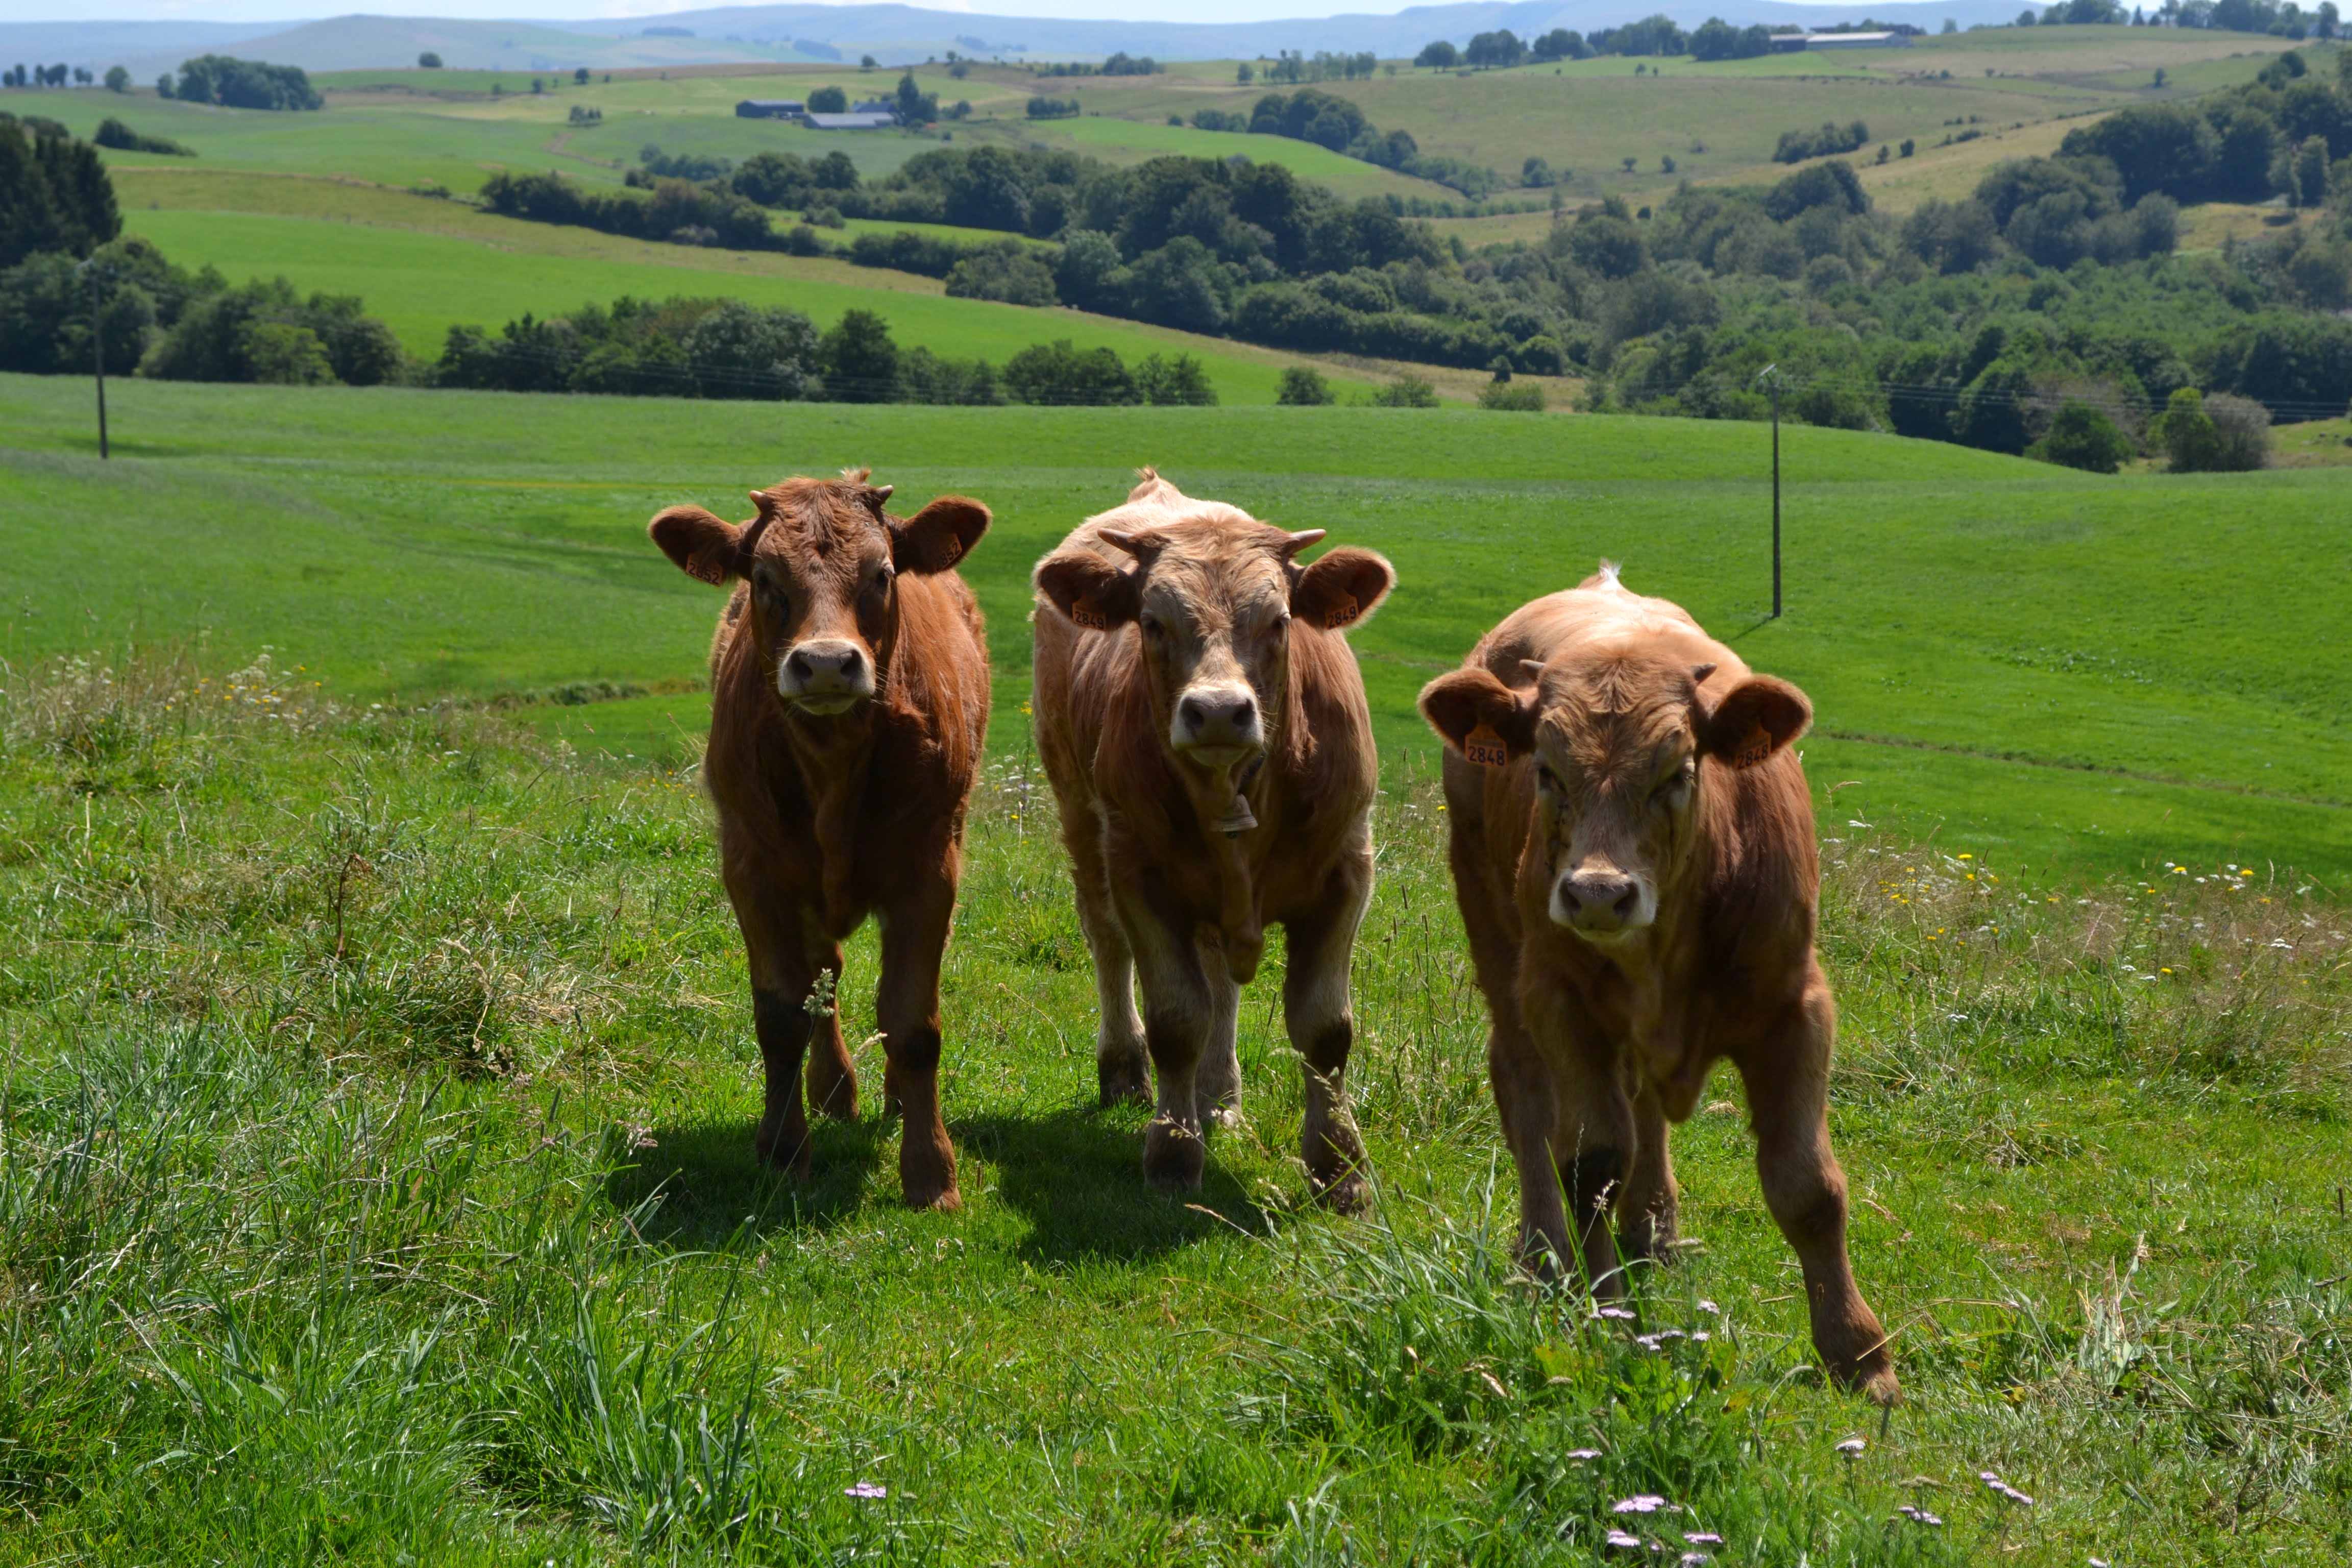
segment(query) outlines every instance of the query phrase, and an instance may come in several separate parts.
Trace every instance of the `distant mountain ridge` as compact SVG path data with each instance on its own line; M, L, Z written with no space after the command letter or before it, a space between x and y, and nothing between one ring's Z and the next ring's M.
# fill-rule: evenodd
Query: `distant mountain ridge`
M1434 38L1462 43L1475 33L1506 27L1526 38L1561 26L1590 33L1663 10L1687 27L1715 15L1739 25L1756 22L1827 26L1864 16L1937 29L1948 17L1964 26L2009 20L2015 13L2000 0L1840 6L1740 0L1717 5L1622 3L1616 0L1465 0L1382 15L1349 15L1228 24L1041 18L934 10L901 4L742 5L635 17L551 22L348 16L295 24L214 24L181 21L0 23L0 62L63 62L100 70L120 62L143 81L190 55L217 49L319 71L407 68L428 48L455 68L609 69L761 61L812 62L871 54L890 66L960 53L1022 58L1099 58L1118 51L1166 59L1253 58L1289 50L1374 51L1387 58L1408 57Z

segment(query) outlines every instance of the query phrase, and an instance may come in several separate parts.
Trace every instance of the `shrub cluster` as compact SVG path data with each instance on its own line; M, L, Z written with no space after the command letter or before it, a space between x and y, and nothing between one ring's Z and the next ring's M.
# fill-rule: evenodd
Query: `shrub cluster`
M1864 146L1871 138L1865 122L1858 120L1842 127L1827 121L1814 131L1794 130L1781 133L1772 155L1773 162L1787 163L1851 152Z
M301 68L269 64L209 54L183 62L176 84L169 73L158 80L158 96L233 108L265 110L319 110L324 103Z
M118 118L110 116L103 119L91 139L94 145L119 150L174 156L194 156L194 152L172 138L142 133L133 130Z
M1025 348L999 369L982 360L955 361L896 344L884 317L855 310L821 335L806 316L785 308L761 309L735 300L674 298L658 303L625 298L607 307L590 304L562 317L509 320L496 334L476 326L454 327L430 380L441 386L507 391L599 393L772 401L813 400L871 403L1209 405L1218 400L1195 356L1150 354L1130 366L1107 346L1079 351L1067 339Z
M404 379L408 370L397 342L383 323L364 314L359 299L316 293L304 299L283 278L232 287L212 268L194 275L171 265L149 241L132 236L99 247L89 259L100 275L99 325L108 372L162 379L305 384L334 383L365 385ZM93 367L91 286L68 251L52 250L35 255L0 273L0 369L32 374L86 373Z

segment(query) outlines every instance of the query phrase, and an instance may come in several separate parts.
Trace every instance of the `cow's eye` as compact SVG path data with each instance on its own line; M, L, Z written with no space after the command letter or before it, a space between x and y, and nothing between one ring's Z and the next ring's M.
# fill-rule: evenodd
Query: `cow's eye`
M1549 763L1539 763L1538 769L1538 782L1539 788L1548 794L1556 795L1565 794L1565 787L1558 774Z
M1139 616L1139 623L1144 635L1148 637L1156 640L1163 635L1163 627L1158 619L1149 615Z
M1695 763L1687 760L1653 790L1651 798L1654 804L1663 805L1672 802L1689 785L1695 775Z

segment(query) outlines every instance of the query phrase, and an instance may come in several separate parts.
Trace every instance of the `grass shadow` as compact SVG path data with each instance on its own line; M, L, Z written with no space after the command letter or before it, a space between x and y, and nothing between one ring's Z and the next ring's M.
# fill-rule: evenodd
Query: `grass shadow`
M755 1120L706 1122L653 1129L654 1146L608 1177L605 1195L625 1213L658 1193L660 1203L640 1229L648 1243L684 1249L716 1247L739 1236L749 1240L779 1231L829 1228L867 1204L886 1152L896 1141L896 1121L866 1116L852 1123L823 1119L813 1125L812 1174L803 1182L763 1164L753 1152Z
M1028 1219L1030 1230L1016 1250L1024 1258L1044 1265L1145 1261L1197 1243L1211 1234L1232 1234L1227 1226L1187 1205L1209 1210L1253 1234L1263 1230L1265 1219L1241 1184L1218 1158L1219 1135L1212 1134L1203 1186L1199 1193L1174 1194L1157 1190L1144 1177L1141 1162L1142 1131L1150 1113L1141 1108L1107 1113L1082 1106L1038 1115L985 1115L961 1121L953 1129L960 1146L995 1168L996 1198Z

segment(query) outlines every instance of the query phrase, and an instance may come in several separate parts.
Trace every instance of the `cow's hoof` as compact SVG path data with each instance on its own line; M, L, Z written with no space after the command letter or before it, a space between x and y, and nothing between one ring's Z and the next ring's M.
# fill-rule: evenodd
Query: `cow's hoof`
M1350 1216L1363 1214L1370 1206L1370 1185L1364 1173L1357 1170L1349 1170L1334 1179L1312 1178L1316 1203L1338 1214Z
M1898 1378L1889 1361L1882 1355L1866 1361L1860 1365L1841 1372L1837 1380L1843 1387L1860 1394L1874 1406L1892 1407L1901 1404L1902 1394Z
M811 1061L805 1079L809 1111L836 1120L854 1121L858 1117L857 1088L854 1070L846 1063L834 1064L820 1058Z
M797 1179L807 1179L813 1167L813 1140L806 1127L772 1127L764 1123L755 1136L755 1155L763 1165Z
M906 1201L910 1208L943 1213L957 1213L961 1211L964 1203L956 1184L951 1180L943 1187L908 1186L905 1190Z
M1098 1059L1098 1089L1100 1108L1107 1110L1129 1103L1150 1105L1152 1100L1147 1068L1140 1062L1110 1062Z
M1148 1180L1160 1188L1173 1192L1198 1191L1202 1184L1206 1149L1199 1131L1162 1119L1154 1121L1146 1131L1144 1169Z

